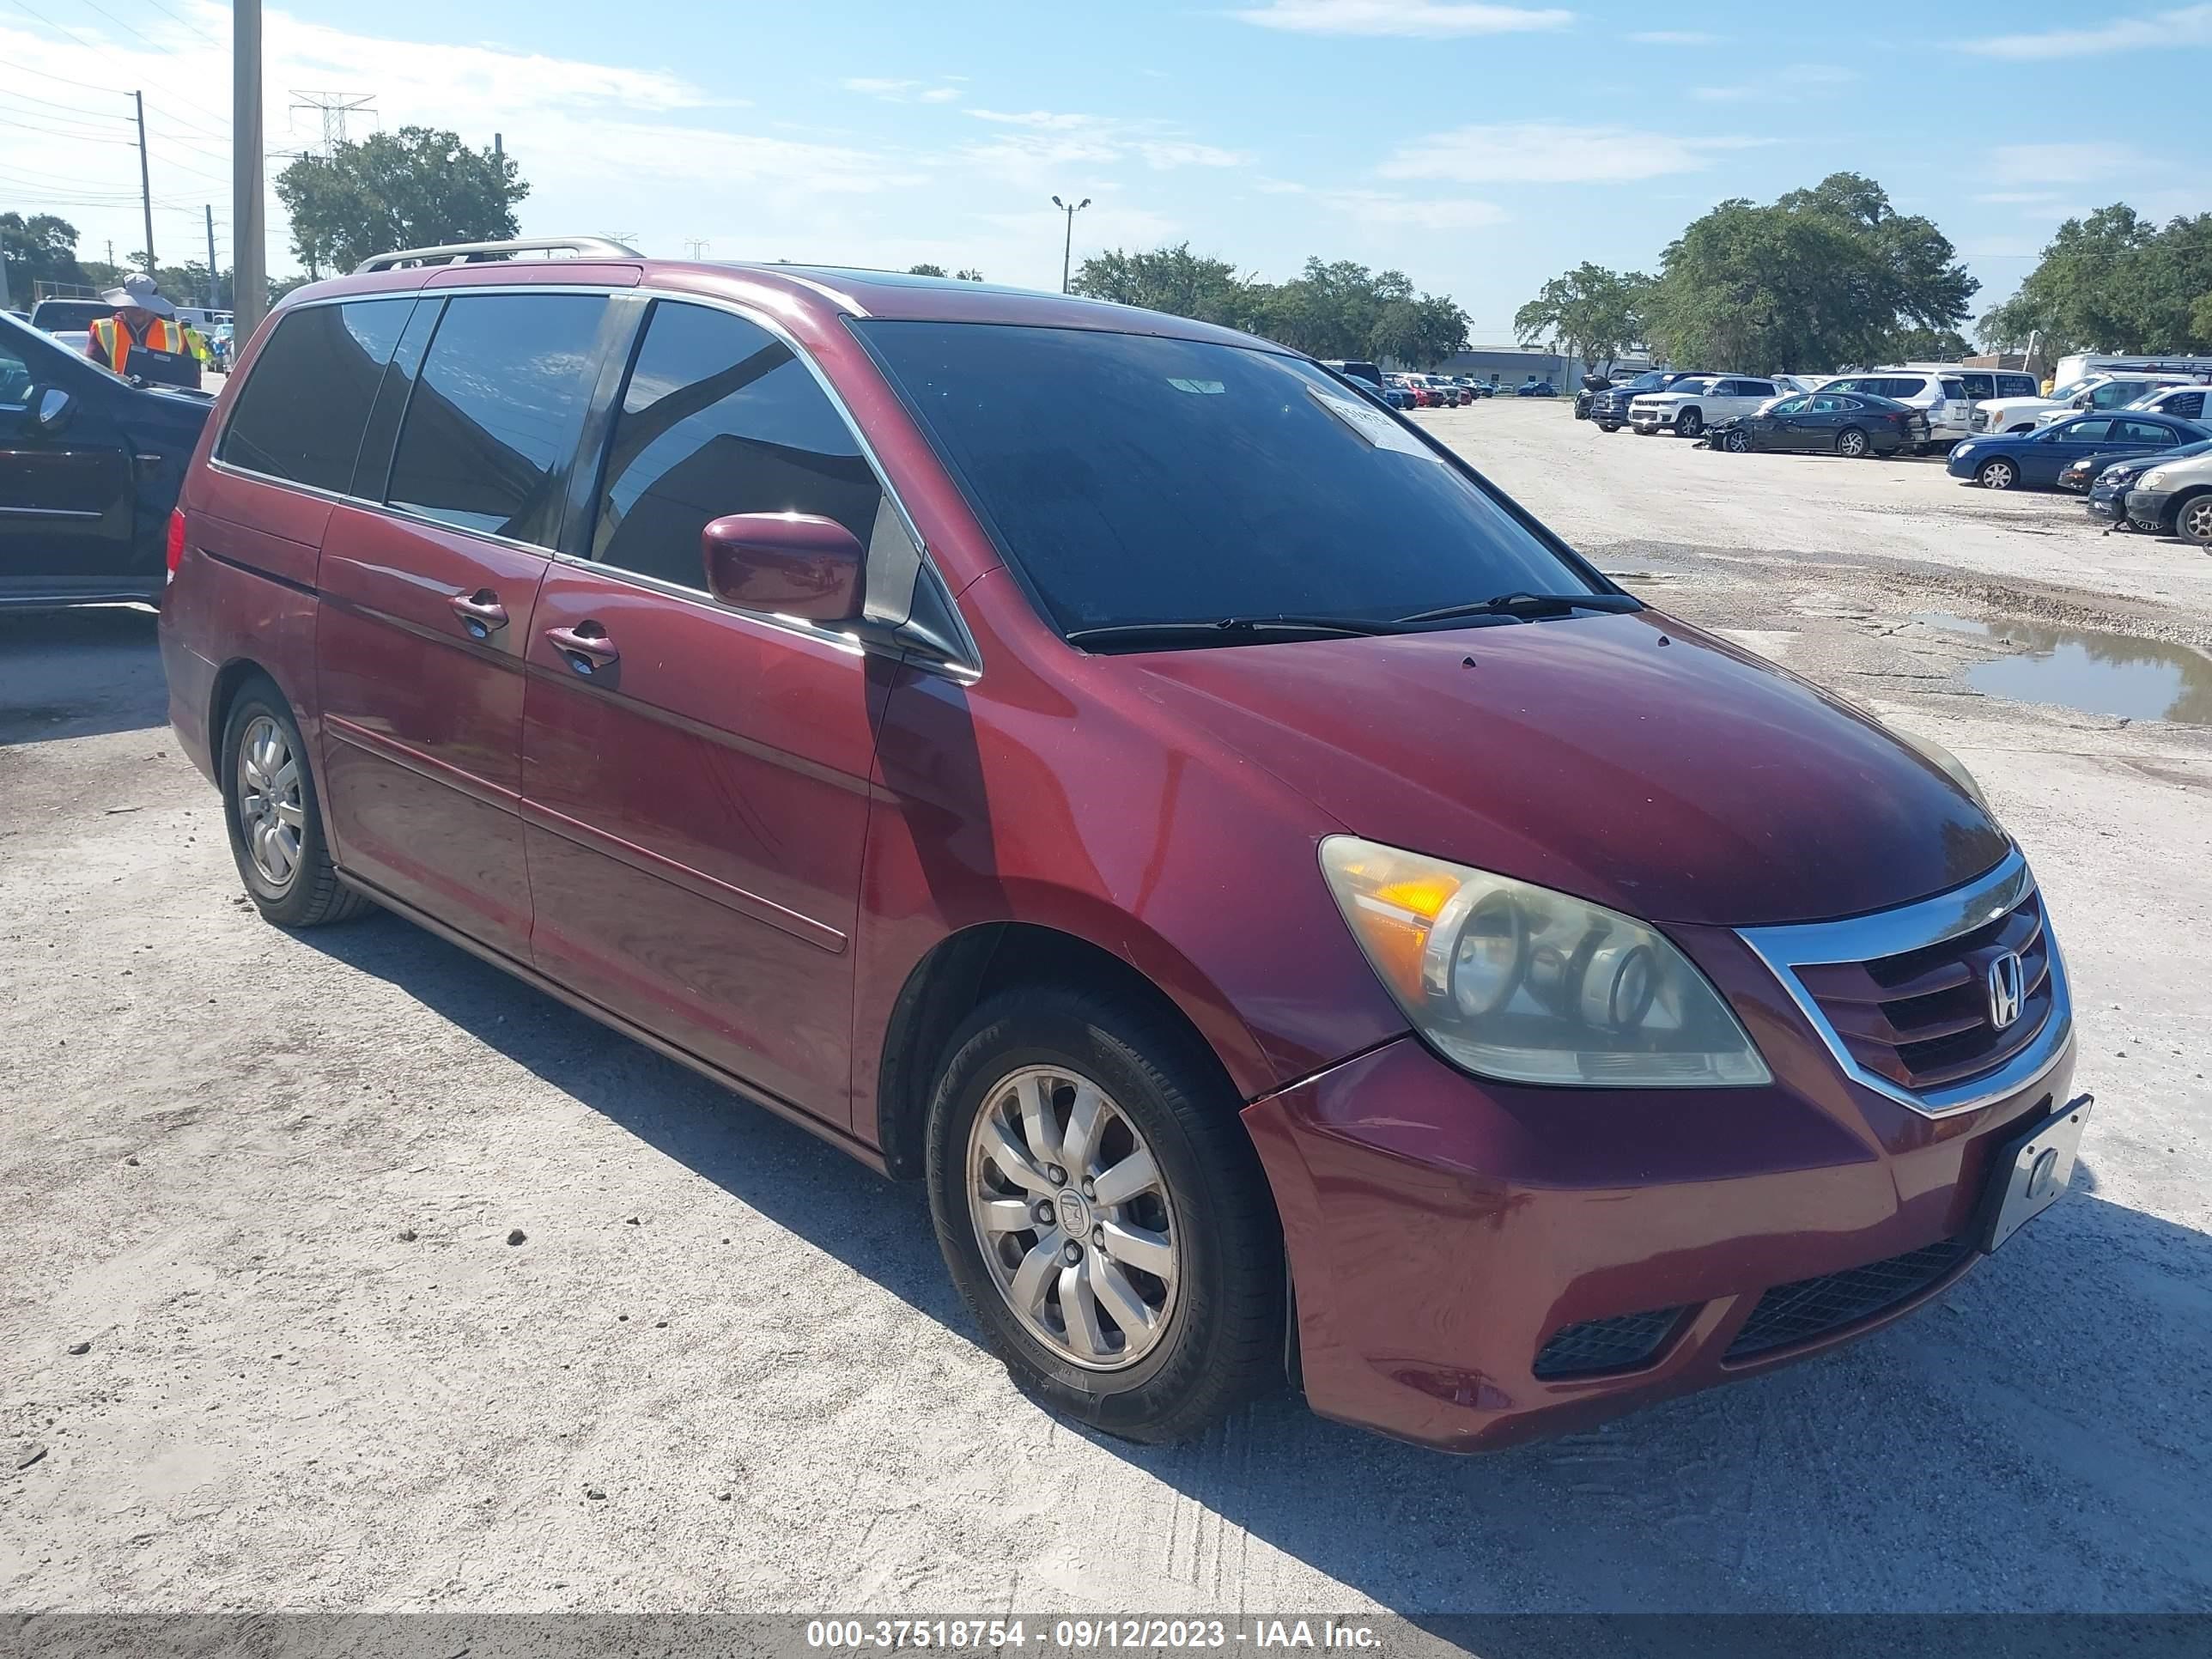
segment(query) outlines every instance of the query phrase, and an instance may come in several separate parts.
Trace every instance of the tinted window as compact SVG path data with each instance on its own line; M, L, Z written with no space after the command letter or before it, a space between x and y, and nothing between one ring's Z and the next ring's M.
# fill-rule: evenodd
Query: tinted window
M701 532L711 519L738 513L792 512L831 518L870 546L884 495L850 430L805 366L781 341L742 318L705 307L665 301L655 305L629 380L599 489L591 556L610 564L696 589L702 586Z
M31 374L21 356L4 340L0 340L0 404L13 408L27 407L27 394L32 382Z
M1773 404L1768 412L1773 415L1794 415L1803 411L1807 409L1809 400L1802 395L1782 399Z
M2165 447L2176 442L2176 435L2163 427L2148 422L2119 419L2112 422L2112 438L2113 441L2124 444L2144 444Z
M1997 379L1996 396L2036 396L2039 385L2033 377L2026 375L1999 375Z
M2142 381L2112 381L2094 388L2090 396L2091 406L2100 409L2109 409L2124 406L2149 389L2149 383Z
M2203 392L2189 392L2170 398L2162 406L2165 411L2182 418L2194 420L2203 416L2207 396Z
M1966 399L1969 395L1965 383L1962 380L1947 379L1940 383L1943 397L1948 399L1959 400Z
M2069 443L2101 443L2109 441L2112 422L2106 419L2081 419L2057 429L2057 441Z
M386 495L392 504L464 528L548 544L558 524L558 473L573 450L596 363L595 342L606 301L594 295L535 294L458 297L451 301L433 338L402 425Z
M416 301L410 296L298 308L282 319L242 385L217 453L221 459L240 467L341 494L350 487L356 452L379 383Z
M1764 398L1774 397L1778 390L1771 383L1757 380L1745 380L1738 382L1734 389L1735 395L1741 397Z
M1927 380L1917 377L1893 377L1869 384L1864 389L1902 402L1923 394L1929 390Z
M1292 357L1256 348L1048 327L871 320L855 324L950 466L1003 552L1063 630L1116 623L1320 614L1380 619L1512 592L1589 592L1591 586L1483 489L1396 422Z
M1381 371L1374 363L1364 362L1345 362L1334 366L1342 374L1350 378L1358 379L1377 386L1381 384Z
M1810 406L1814 412L1833 413L1857 409L1863 406L1856 398L1838 394L1824 392L1814 397Z
M1996 387L1996 377L1987 374L1967 374L1961 377L1961 382L1965 389L1961 395L1973 400L1989 399L1999 395Z

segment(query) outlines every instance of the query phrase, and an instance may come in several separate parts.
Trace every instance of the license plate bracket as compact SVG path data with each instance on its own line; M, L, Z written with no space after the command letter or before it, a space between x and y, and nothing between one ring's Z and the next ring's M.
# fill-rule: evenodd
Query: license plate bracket
M2082 1133L2094 1104L2094 1097L2084 1093L2006 1141L1993 1156L1980 1217L1980 1247L1984 1253L1993 1252L2029 1221L2055 1203L2069 1188Z

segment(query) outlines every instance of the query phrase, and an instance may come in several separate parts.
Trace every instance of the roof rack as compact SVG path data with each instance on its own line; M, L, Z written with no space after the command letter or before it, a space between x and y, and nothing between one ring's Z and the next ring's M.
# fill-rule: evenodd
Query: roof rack
M446 245L392 252L372 256L356 266L355 275L415 264L456 264L498 260L520 252L565 251L579 257L641 258L642 254L611 237L588 235L556 238L511 240Z

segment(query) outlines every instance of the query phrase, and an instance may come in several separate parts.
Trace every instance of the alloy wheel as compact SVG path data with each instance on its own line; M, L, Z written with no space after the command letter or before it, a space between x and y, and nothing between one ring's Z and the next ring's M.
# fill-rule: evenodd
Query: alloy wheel
M2016 474L2011 464L2002 460L1992 460L1983 466L1978 476L1979 483L1986 489L2002 490L2011 488L2015 480Z
M1863 434L1855 429L1848 429L1838 435L1837 441L1838 451L1843 457L1854 459L1863 456L1868 446L1868 441Z
M2178 526L2183 536L2201 544L2212 545L2212 495L2199 497L2185 504L2178 519Z
M305 815L300 766L282 727L270 716L258 715L247 726L238 746L236 812L248 854L260 877L280 892L289 885L300 866Z
M1730 453L1742 453L1748 452L1750 446L1747 434L1740 430L1732 430L1727 434L1723 441L1723 447Z
M1091 1079L1060 1066L1028 1066L1009 1073L991 1086L970 1129L966 1185L975 1231L992 1280L1026 1332L1058 1358L1092 1370L1121 1370L1136 1364L1157 1346L1169 1328L1182 1268L1182 1238L1171 1199L1150 1149L1128 1115Z

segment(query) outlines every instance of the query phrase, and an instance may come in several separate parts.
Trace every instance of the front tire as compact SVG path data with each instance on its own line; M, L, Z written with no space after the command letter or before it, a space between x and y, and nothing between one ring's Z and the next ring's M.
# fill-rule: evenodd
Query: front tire
M1866 456L1869 447L1867 434L1861 428L1847 428L1838 434L1834 446L1838 455L1847 459L1858 459Z
M1685 438L1694 439L1703 431L1704 424L1701 411L1694 407L1681 411L1678 416L1674 426L1676 435Z
M1741 430L1730 430L1723 437L1722 447L1728 452L1733 453L1745 453L1750 451L1751 446L1747 434Z
M1613 434L1620 429L1620 422L1595 422L1601 431L1607 434Z
M226 819L234 859L247 893L265 920L294 929L349 920L370 908L367 898L339 883L331 857L307 745L282 695L267 678L256 678L240 690L226 719L221 751Z
M1190 1438L1281 1374L1284 1271L1280 1236L1263 1174L1225 1082L1197 1041L1165 1018L1093 993L1041 988L1004 993L979 1009L952 1038L930 1103L927 1175L934 1228L950 1273L992 1347L1019 1385L1055 1409L1121 1437L1156 1443Z
M2175 514L2174 522L2177 533L2184 538L2209 551L2212 551L2212 492L2189 497L2181 503Z
M2010 461L1999 458L1986 461L1976 471L1976 482L1980 487L1992 490L2008 490L2018 483L2017 467Z

